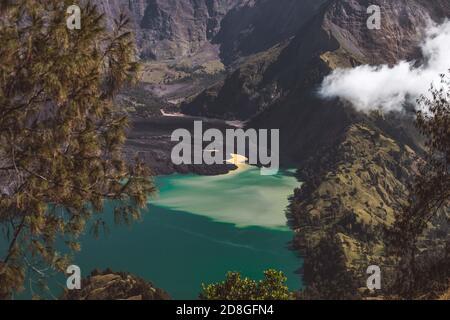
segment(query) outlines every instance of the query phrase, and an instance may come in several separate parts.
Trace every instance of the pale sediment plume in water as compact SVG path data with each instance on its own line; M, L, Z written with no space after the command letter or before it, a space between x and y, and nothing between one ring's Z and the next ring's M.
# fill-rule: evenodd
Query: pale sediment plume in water
M285 214L285 210L288 204L288 198L300 184L294 176L285 172L281 172L277 175L271 176L261 176L259 168L245 164L246 158L238 155L232 155L228 162L236 164L239 168L226 175L214 176L199 176L189 175L185 176L175 175L160 178L161 196L150 202L154 205L208 217L219 222L231 223L241 228L255 226L277 229L287 229L287 220Z

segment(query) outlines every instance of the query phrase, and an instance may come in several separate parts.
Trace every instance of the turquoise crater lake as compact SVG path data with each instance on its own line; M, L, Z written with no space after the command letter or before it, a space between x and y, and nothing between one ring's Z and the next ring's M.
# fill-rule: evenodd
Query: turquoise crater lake
M293 235L286 223L285 210L288 203L288 197L299 183L290 171L281 171L277 176L261 176L258 168L240 164L239 169L226 175L214 176L179 175L163 176L155 179L160 192L150 201L148 209L143 215L143 221L130 227L110 225L110 232L96 240L86 234L81 238L82 250L76 255L74 263L80 266L84 276L95 268L110 268L116 271L126 271L138 275L164 289L175 299L196 299L201 289L201 284L221 281L227 271L240 271L243 275L260 279L264 270L272 268L284 271L288 278L288 285L293 290L301 288L300 275L296 272L301 266L301 259L288 247Z

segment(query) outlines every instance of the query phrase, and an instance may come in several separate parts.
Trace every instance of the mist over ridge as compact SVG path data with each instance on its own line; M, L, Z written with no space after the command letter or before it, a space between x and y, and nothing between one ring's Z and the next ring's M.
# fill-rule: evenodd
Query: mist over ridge
M425 32L426 36L421 46L423 61L418 67L416 61L401 61L392 66L386 65L380 65L376 66L364 65L349 69L338 68L325 78L319 90L319 95L325 99L338 98L351 102L356 109L364 112L376 109L380 109L387 112L404 110L405 103L416 104L416 100L422 95L426 95L431 84L438 88L440 84L440 75L446 73L450 68L450 20L439 25L431 21Z

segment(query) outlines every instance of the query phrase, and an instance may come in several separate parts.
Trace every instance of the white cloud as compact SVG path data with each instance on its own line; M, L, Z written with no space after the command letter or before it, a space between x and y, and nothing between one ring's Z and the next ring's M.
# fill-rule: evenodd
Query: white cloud
M421 47L425 62L420 66L415 66L415 62L402 61L393 66L384 65L376 66L365 65L350 69L338 69L324 79L319 92L320 96L324 98L339 98L351 102L358 110L365 111L376 109L382 109L386 111L401 111L406 102L413 103L421 95L427 93L431 83L439 85L439 75L447 72L450 68L450 20L440 25L432 24L427 28L426 38Z

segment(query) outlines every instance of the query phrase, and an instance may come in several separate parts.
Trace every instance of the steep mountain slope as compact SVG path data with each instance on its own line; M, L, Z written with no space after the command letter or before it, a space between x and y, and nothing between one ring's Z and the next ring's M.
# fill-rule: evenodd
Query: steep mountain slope
M216 35L220 27L221 20L229 10L235 6L247 2L238 0L149 0L145 12L140 24L142 34L141 45L152 55L159 59L180 56L191 55L199 52L203 48L208 45L210 40Z
M450 2L438 0L426 3L422 1L373 1L369 4L379 4L382 9L382 30L368 30L366 26L368 1L358 0L332 0L323 5L319 13L302 28L288 44L284 43L249 58L223 82L217 84L182 106L183 111L193 114L227 118L251 119L250 126L259 127L281 128L282 141L290 145L283 149L296 157L303 157L306 151L333 139L351 123L362 116L338 101L324 101L318 98L315 91L325 76L338 67L350 67L365 63L377 64L392 63L403 59L410 60L422 58L419 45L423 39L422 29L428 22L430 17L437 22L450 15ZM402 136L406 133L396 132ZM326 130L320 130L325 125Z
M112 21L122 9L132 18L140 49L144 58L165 59L198 54L203 50L211 50L212 44L219 45L221 49L221 56L226 63L230 63L243 56L247 56L267 49L283 40L295 35L298 30L314 13L325 0L187 0L92 0L106 15Z
M450 15L450 2L443 0L436 0L425 2L421 0L407 1L403 0L395 1L329 0L321 7L320 12L305 25L287 45L282 42L278 45L279 49L273 48L248 60L221 84L216 85L213 90L209 90L185 107L187 112L212 114L219 117L224 110L235 110L231 116L242 119L248 117L248 110L261 111L247 105L255 104L263 106L281 101L292 101L292 97L286 98L291 92L305 91L309 92L322 81L323 77L338 67L350 67L362 64L391 64L401 60L421 59L419 45L423 39L423 31L430 18L438 22ZM382 12L381 30L367 30L367 7L372 4L380 5ZM256 96L259 100L260 92L268 92L263 103L253 103ZM228 91L231 85L226 82L235 83L237 78L242 86L237 86L234 92ZM237 106L234 96L247 95L247 103L240 100ZM204 101L208 102L208 111L204 106ZM225 97L231 97L228 102Z
M306 183L292 200L291 213L298 228L297 244L305 256L304 282L317 291L317 297L336 298L353 297L365 292L356 290L365 285L367 267L374 264L382 267L387 289L392 263L386 254L385 230L393 221L395 214L407 200L407 186L412 177L417 156L413 150L420 150L416 134L412 133L411 121L401 116L374 114L366 116L355 112L340 101L321 101L305 92L315 87L328 72L338 67L349 67L364 63L375 64L394 63L402 59L421 59L418 45L422 38L420 26L424 26L430 16L437 22L445 16L450 16L449 2L398 1L380 4L384 10L382 30L373 32L364 31L365 17L359 15L366 7L367 1L332 1L326 9L321 24L320 36L329 47L311 46L312 39L297 37L282 54L275 68L284 71L274 73L281 88L287 88L294 83L296 91L290 91L284 100L277 104L278 109L272 108L255 119L254 124L285 127L285 141L292 141L294 156L302 162L299 172L310 172L303 177ZM289 57L308 57L308 51L313 57L308 63L282 68ZM422 250L441 250L434 238ZM335 257L334 263L330 258Z
M177 57L193 55L202 50L210 50L210 40L216 35L220 28L220 22L227 12L237 5L244 5L247 0L119 0L92 0L111 22L122 9L132 18L139 47L144 58L169 59Z
M370 265L379 265L383 271L383 283L387 287L389 267L393 262L388 259L385 250L384 236L386 228L392 225L396 213L406 204L407 184L414 172L414 162L418 157L408 146L393 139L378 129L364 123L356 123L349 126L334 144L321 150L318 154L303 162L299 172L305 184L304 188L297 190L291 202L290 214L296 231L296 245L305 256L304 280L312 297L331 298L336 299L353 298L359 295L358 289L365 287L366 271Z
M241 57L245 57L268 49L284 40L288 39L296 34L300 28L313 16L321 5L325 0L261 0L249 2L246 6L237 6L230 11L223 20L220 31L214 39L214 43L221 44L221 56L226 63L232 62Z
M246 58L244 62L234 71L229 75L225 81L220 81L197 96L192 100L182 104L181 108L184 113L200 116L200 115L218 118L233 119L247 119L256 114L266 106L270 104L277 96L273 94L273 87L263 85L264 73L277 58L284 46L280 44L266 51L258 53Z

